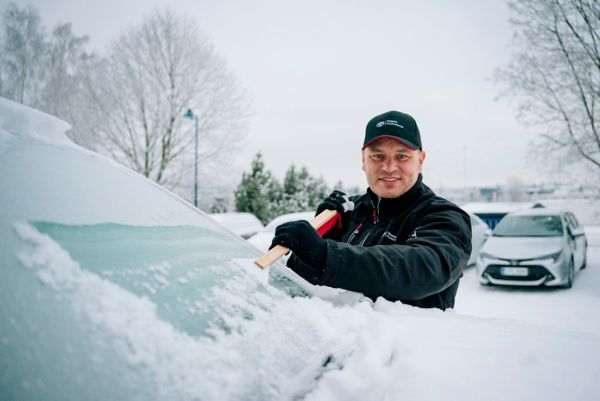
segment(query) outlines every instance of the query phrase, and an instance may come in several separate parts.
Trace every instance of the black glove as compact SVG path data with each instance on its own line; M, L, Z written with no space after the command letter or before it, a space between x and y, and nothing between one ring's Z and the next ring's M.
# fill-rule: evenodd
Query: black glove
M353 202L349 200L348 196L344 193L335 189L322 203L318 205L316 214L318 214L327 209L335 210L343 214L348 211L353 210L354 206Z
M323 270L327 254L327 243L307 221L302 220L285 223L277 227L275 232L275 236L270 247L271 248L277 245L282 245L288 248L303 262L315 270L315 274L319 276ZM304 276L297 271L302 276Z

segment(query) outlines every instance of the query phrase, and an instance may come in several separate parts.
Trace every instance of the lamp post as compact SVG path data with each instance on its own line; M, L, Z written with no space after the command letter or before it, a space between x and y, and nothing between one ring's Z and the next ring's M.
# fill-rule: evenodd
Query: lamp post
M195 137L194 135L195 140L194 163L194 206L198 208L198 117L193 113L192 109L188 109L184 116L186 118L193 119L195 123Z

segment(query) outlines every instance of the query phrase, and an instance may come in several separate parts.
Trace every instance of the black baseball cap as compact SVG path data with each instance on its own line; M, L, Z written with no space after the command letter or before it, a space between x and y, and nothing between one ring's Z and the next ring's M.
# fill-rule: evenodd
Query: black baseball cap
M366 126L365 137L362 149L364 149L374 142L379 139L386 138L394 139L412 150L422 150L422 146L420 133L414 118L407 114L396 111L389 111L371 119Z

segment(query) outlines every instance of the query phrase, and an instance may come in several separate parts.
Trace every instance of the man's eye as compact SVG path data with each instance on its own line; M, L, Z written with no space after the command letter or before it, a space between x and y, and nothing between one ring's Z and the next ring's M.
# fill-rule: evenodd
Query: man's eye
M400 154L396 157L401 160L405 160L409 158L409 156L404 154Z
M372 155L372 157L374 160L380 161L384 159L384 156L380 154L376 154Z

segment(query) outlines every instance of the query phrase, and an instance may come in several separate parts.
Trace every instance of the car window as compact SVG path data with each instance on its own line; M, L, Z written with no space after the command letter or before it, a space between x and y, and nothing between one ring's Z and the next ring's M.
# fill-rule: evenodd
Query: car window
M300 288L271 269L272 276L252 265L257 253L214 224L191 226L139 226L111 223L74 225L43 221L16 223L13 234L6 237L15 263L10 263L0 271L0 314L3 318L0 370L22 377L34 385L8 388L9 399L40 399L80 400L128 399L151 400L163 393L165 399L192 399L185 396L190 391L199 394L198 386L208 388L200 380L218 367L224 352L229 352L227 338L235 339L241 324L269 314L274 304L285 302L292 295L307 295ZM187 382L189 378L199 381L197 385ZM10 370L4 370L6 361L10 361Z
M563 236L563 225L560 216L553 215L547 216L541 216L506 215L498 224L493 231L494 236L530 237L542 237Z
M220 306L213 295L213 289L223 287L236 269L258 269L252 264L256 256L240 243L234 242L227 233L210 226L152 226L148 227L117 224L68 225L47 222L33 222L32 226L58 243L81 268L115 284L137 296L148 299L156 305L158 316L184 332L194 336L207 335L209 329L213 326L229 329L219 318ZM281 285L284 279L272 279L275 285ZM266 288L258 286L257 291L265 292Z

